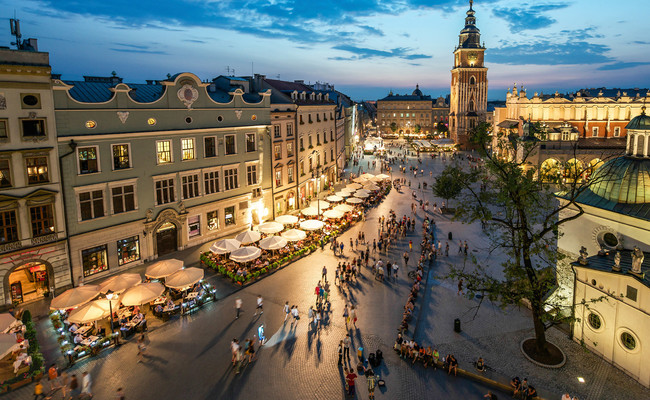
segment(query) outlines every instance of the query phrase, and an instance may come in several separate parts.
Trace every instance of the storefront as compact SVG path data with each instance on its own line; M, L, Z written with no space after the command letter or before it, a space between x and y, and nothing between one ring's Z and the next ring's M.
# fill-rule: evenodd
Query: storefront
M25 263L17 267L9 274L8 281L10 299L13 304L18 304L38 300L49 294L49 278L48 265L42 262L36 261Z
M158 256L160 256L174 252L178 250L178 230L175 224L170 222L166 222L159 227L156 232L156 236L157 252Z

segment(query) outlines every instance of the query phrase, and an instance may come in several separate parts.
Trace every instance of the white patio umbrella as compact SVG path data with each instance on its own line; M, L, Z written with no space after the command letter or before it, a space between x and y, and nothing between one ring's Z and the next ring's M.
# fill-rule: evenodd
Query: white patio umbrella
M275 221L281 223L285 225L296 224L298 221L298 217L293 215L281 215L276 218Z
M339 211L344 213L353 211L354 208L346 204L341 204L334 207L334 210Z
M306 220L300 223L300 228L304 230L311 231L312 231L324 228L325 223L321 221L317 220Z
M378 186L374 184L367 184L369 185L365 185L363 188L370 191L375 191L380 189L379 186Z
M161 295L165 291L165 287L160 282L148 282L146 283L142 283L127 290L120 296L121 303L126 306L132 306L141 305L152 301Z
M326 199L331 202L338 202L343 201L343 197L336 195L331 195L326 198Z
M246 246L248 247L243 247L236 250L231 253L230 258L232 260L241 263L251 261L258 258L261 254L261 250L257 247L251 246Z
M354 197L362 199L369 197L369 194L364 192L357 191L356 193L355 191Z
M165 286L174 289L183 289L194 284L204 278L204 270L199 268L191 267L182 269L167 277L165 281Z
M353 183L346 185L346 188L348 188L356 190L362 188L362 185L357 183Z
M330 203L326 201L322 200L319 201L315 200L311 202L309 206L311 208L320 208L321 210L326 209L330 207ZM320 207L319 204L318 204L320 201Z
M302 210L301 209L301 213L307 216L315 216L319 214L319 213L322 214L324 210L322 208L319 210L315 207L308 207Z
M6 333L10 328L20 323L19 322L19 321L9 313L2 313L4 314L0 314L0 332Z
M120 293L142 282L141 274L133 273L125 273L118 275L114 276L100 283L100 290L103 294L110 290L113 292Z
M210 251L216 254L224 254L229 253L239 248L241 244L240 240L234 239L223 239L216 242L210 247Z
M358 184L363 184L367 182L368 180L367 178L361 177L356 177L358 178L354 178L353 181L354 182Z
M303 231L298 229L292 229L282 233L281 236L288 240L293 242L303 240L306 238L306 232Z
M280 232L284 229L284 225L281 223L272 221L259 225L259 228L258 226L259 231L268 234L272 234Z
M240 244L248 244L256 242L260 240L261 236L262 235L258 232L252 231L248 231L240 233L236 237L236 239L242 243Z
M359 198L356 197L353 197L346 199L346 202L350 204L357 204L364 203L362 202L364 201Z
M342 198L349 197L353 192L341 190L342 191L336 192L336 196L338 196Z
M325 218L330 219L338 219L343 217L344 215L344 213L340 211L334 210L327 210L323 215Z
M367 189L361 188L362 189L358 189L355 193L361 193L370 194L371 192L371 191Z
M381 182L385 179L378 177L380 176L375 176L375 177L370 179L369 181L374 182Z
M50 307L52 309L58 309L58 310L78 307L90 301L100 293L100 289L98 285L84 285L66 291L52 300Z
M169 259L160 261L148 267L145 272L145 276L156 279L163 278L170 275L183 267L183 261L176 259Z
M259 247L266 250L277 250L283 248L287 245L287 239L281 236L271 236L261 240L259 244Z
M388 175L384 174L380 174L376 176L378 177L376 178L385 179L383 180L388 179L391 177Z
M0 358L3 358L9 354L13 350L18 347L16 340L16 334L0 334Z
M374 177L375 175L369 173L365 173L359 176L362 178L369 179L370 179Z
M110 314L110 309L117 310L120 302L120 299L111 300L111 305L109 306L109 299L99 299L88 303L72 311L68 317L68 320L73 323L82 324L93 322L108 317Z

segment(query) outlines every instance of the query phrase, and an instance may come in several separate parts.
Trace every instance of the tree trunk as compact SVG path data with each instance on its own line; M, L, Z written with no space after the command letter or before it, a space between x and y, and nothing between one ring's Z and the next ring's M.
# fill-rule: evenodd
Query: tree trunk
M543 311L539 309L539 303L536 301L532 301L531 304L533 322L535 331L536 347L538 354L542 355L548 353L547 343L545 335L545 327L543 322L541 318Z

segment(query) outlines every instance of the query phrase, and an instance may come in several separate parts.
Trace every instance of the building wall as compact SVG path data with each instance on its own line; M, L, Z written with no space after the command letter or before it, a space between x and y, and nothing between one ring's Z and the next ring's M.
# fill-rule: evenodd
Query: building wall
M416 125L421 126L420 134L429 134L433 132L433 123L432 100L396 101L379 100L377 103L377 127L381 134L385 135L398 134L402 136L414 134ZM393 133L391 126L394 122L397 127L397 131Z
M271 151L269 159L272 165L272 174L274 215L276 216L297 210L297 196L298 170L297 157L298 157L296 107L294 104L287 104L277 105L271 104L273 110L284 110L271 112ZM288 134L290 129L291 135ZM293 111L285 111L288 109Z
M45 53L0 49L0 120L5 128L0 135L0 161L3 167L2 175L9 174L9 180L4 182L0 191L0 206L2 235L0 239L0 274L5 285L0 293L0 304L11 304L9 281L9 275L15 269L31 262L39 262L46 265L49 285L57 293L71 283L69 274L64 211L59 166L59 155L56 143L56 127L50 77L49 54ZM32 207L48 207L53 218L43 227L47 228L36 233L33 229ZM37 157L46 161L47 174L33 174L30 183L27 162ZM34 121L42 121L44 135L26 137L24 127ZM39 175L43 178L37 181L32 178ZM15 219L15 232L11 227ZM42 165L36 168L43 170ZM10 215L16 218L7 219Z

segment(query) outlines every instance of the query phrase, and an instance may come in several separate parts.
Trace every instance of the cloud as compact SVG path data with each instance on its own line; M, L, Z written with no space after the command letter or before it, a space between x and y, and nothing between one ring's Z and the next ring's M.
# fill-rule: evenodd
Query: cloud
M359 28L361 28L363 32L370 35L379 36L384 36L384 32L379 29L366 25L360 25Z
M616 61L606 54L611 50L608 46L600 44L596 44L583 41L569 41L562 43L542 40L538 40L533 42L512 44L507 43L498 48L490 49L488 61L503 64L525 65L527 64L540 65L598 64Z
M557 21L551 17L543 15L543 13L554 11L568 7L567 3L558 3L554 4L523 5L522 7L505 8L501 7L493 9L493 15L499 18L505 19L513 33L521 32L527 30L533 30L545 28L555 23Z
M423 54L409 54L413 49L402 47L389 50L388 51L355 46L351 45L338 45L333 47L333 49L352 53L355 55L347 59L356 59L360 60L364 59L381 58L398 58L407 60L411 60L432 58L432 56Z
M598 68L597 69L601 71L609 71L618 70L636 67L639 66L650 65L650 62L617 62L615 63L603 65Z
M207 42L203 40L191 39L184 39L183 42L197 43L202 44L207 43Z
M148 54L153 54L164 55L168 54L167 52L155 50L151 50L131 49L115 48L111 48L108 50L119 52L129 53Z
M636 40L637 41L632 41L631 44L646 45L650 45L650 41L646 41Z
M149 48L151 46L143 45L126 44L122 43L115 43L115 45L125 47L144 50Z

